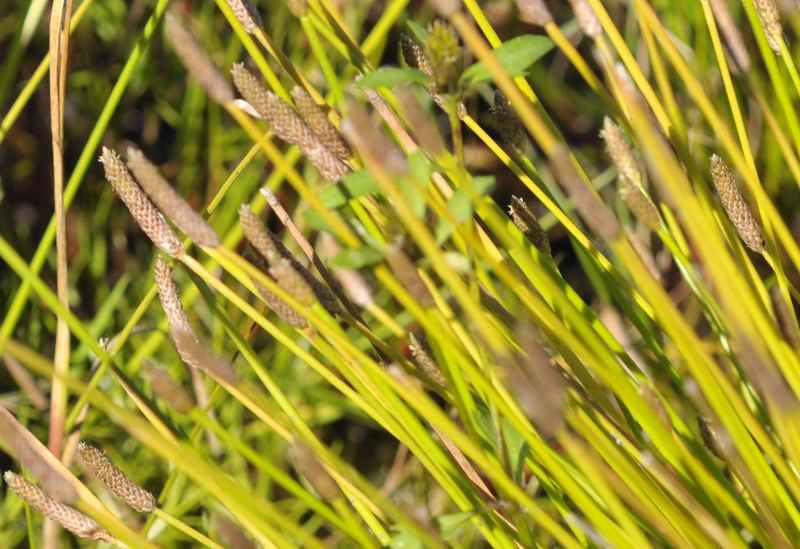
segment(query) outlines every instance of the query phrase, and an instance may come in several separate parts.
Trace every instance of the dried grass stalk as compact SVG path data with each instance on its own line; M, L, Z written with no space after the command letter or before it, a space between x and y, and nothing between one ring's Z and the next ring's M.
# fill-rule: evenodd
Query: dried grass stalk
M528 239L540 253L546 256L551 256L551 248L548 236L533 213L529 208L523 199L512 195L512 201L509 207L509 212L515 225Z
M329 149L335 156L341 159L345 159L351 156L352 152L344 138L329 118L307 91L299 85L292 89L292 98L302 118L323 145Z
M749 208L739 192L730 169L720 157L715 154L711 156L711 175L726 212L746 245L752 250L758 253L764 253L766 249L760 226L753 216Z
M311 163L315 166L322 176L334 183L338 182L350 171L349 167L336 157L315 135L290 105L281 99L275 94L264 89L259 82L257 78L247 71L242 64L234 64L232 71L235 86L243 96L269 125L274 134L281 139L298 146Z
M176 257L184 252L182 243L175 233L168 225L164 219L133 179L125 166L115 152L104 147L100 160L104 167L106 179L111 183L116 193L125 204L134 219L145 233L163 252L172 257Z
M185 234L198 244L205 247L216 247L220 245L221 241L218 235L202 217L181 197L161 174L156 166L138 149L130 147L127 152L129 167L140 186L158 208Z
M551 13L545 4L543 0L515 0L519 11L522 15L538 26L544 26L554 21Z
M577 20L584 34L594 39L596 39L602 36L603 28L595 12L587 0L569 0L571 4Z
M75 535L85 539L106 541L111 542L116 539L94 520L73 508L65 505L53 499L38 488L23 478L7 470L4 475L5 482L13 492L32 507L48 518L56 522Z
M446 380L439 367L433 357L432 351L425 335L421 333L417 334L413 332L409 332L410 344L409 348L417 366L439 385L446 388L447 384Z
M152 494L141 487L126 474L118 468L97 448L81 442L78 446L78 450L85 465L119 497L135 510L141 513L149 514L154 512L156 508L156 500Z
M394 274L409 293L422 307L429 308L435 307L435 301L429 290L420 276L415 264L402 248L401 244L392 244L387 247L386 252L386 259L389 266Z
M524 156L526 148L527 142L525 131L519 119L513 109L510 102L506 98L500 90L496 90L494 97L493 112L496 120L497 128L505 145L515 154L519 156Z
M260 15L251 0L227 0L228 4L246 31L251 35L258 28L262 28L262 21Z
M198 41L189 30L185 28L175 15L168 13L166 23L170 41L176 54L184 66L198 81L209 96L220 105L224 105L234 100L233 90L217 67L205 53Z
M306 478L313 488L322 499L327 502L331 502L338 498L341 494L338 485L330 475L324 469L314 453L306 446L301 443L296 443L292 450L292 455L296 469Z

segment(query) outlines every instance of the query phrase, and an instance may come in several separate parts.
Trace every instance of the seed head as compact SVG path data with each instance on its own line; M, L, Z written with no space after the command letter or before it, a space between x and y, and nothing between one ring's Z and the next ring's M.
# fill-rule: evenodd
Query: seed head
M330 475L325 470L313 452L307 447L301 443L296 443L292 450L292 456L294 460L295 467L308 481L320 497L327 502L331 502L338 498L341 494L338 485Z
M517 156L524 156L527 142L525 131L520 121L509 102L500 90L495 90L493 112L494 113L498 130L505 145Z
M600 136L604 139L606 152L611 158L619 174L623 175L631 182L637 185L642 185L642 177L635 159L630 145L623 136L621 128L610 119L607 115L604 120L604 129L600 132Z
M515 224L541 254L547 256L551 256L551 249L548 236L533 213L529 208L523 199L512 195L512 201L509 207L509 212Z
M619 178L618 194L625 202L631 212L637 219L651 230L657 233L661 228L661 222L657 210L650 200L645 194L642 189L633 183L622 174Z
M278 297L260 284L254 281L255 288L266 304L285 322L290 326L299 329L304 329L308 324L304 317ZM268 276L268 265L261 255L252 251L247 256L248 259Z
M569 0L571 4L577 20L584 34L594 39L598 38L602 36L603 28L595 12L587 0Z
M258 28L262 28L262 21L260 15L251 0L227 0L228 4L246 31L251 34Z
M230 362L214 352L199 340L194 331L188 332L180 329L173 332L173 336L177 347L186 364L208 374L218 383L233 385L237 383L236 374Z
M153 513L156 507L156 501L153 495L142 488L126 474L118 468L98 449L81 442L78 446L78 450L86 466L119 497L137 512L148 514Z
M23 478L7 470L4 475L4 479L11 490L19 497L45 516L56 522L74 534L85 539L94 540L115 541L114 537L104 529L94 520L80 512L53 499L38 488Z
M291 13L297 18L301 18L306 16L308 9L306 0L286 0L286 4Z
M711 174L718 193L729 218L736 228L745 244L752 250L758 253L764 253L766 249L760 226L753 217L749 208L736 187L732 172L723 160L715 154L711 158Z
M460 94L459 79L463 71L463 50L460 46L458 36L452 26L441 20L435 20L428 29L428 36L426 44L426 53L430 63L430 67L438 90L441 94L448 95Z
M711 419L698 414L697 417L697 422L702 441L706 447L714 456L723 461L726 459L721 438L718 430Z
M116 193L125 204L136 222L149 238L165 253L170 256L176 257L184 251L183 244L133 179L125 166L115 152L104 147L103 152L99 160L104 165L105 177L112 185Z
M202 247L218 247L221 243L219 236L197 212L189 206L160 173L157 167L148 160L140 150L130 147L127 152L129 167L141 187L160 210L185 234Z
M352 155L351 150L341 134L328 117L306 90L297 85L292 91L292 98L302 118L323 145L329 149L335 156L341 159L345 159Z
M212 100L221 105L233 101L234 95L230 85L225 79L217 67L206 54L195 37L179 21L177 17L168 12L166 22L171 44L176 54L186 69L195 77Z
M438 365L433 357L432 351L424 334L416 334L413 332L409 332L410 344L409 348L418 367L442 387L447 387L447 383Z
M289 259L282 258L271 263L269 269L269 273L281 287L286 292L304 305L308 306L312 305L318 300L311 286L306 279L302 276Z
M438 106L444 110L445 108L444 103L438 89L430 62L427 56L421 47L405 34L401 34L400 47L404 59L409 67L417 69L429 76L432 80L425 84L424 88ZM459 117L463 117L466 113L466 108L461 101L457 107Z
M545 4L544 0L515 0L520 13L528 19L534 24L542 27L553 21L552 15Z
M166 402L179 413L184 414L188 414L197 404L193 396L164 369L156 365L149 361L144 362L144 372L152 388L154 393Z
M717 24L725 39L728 47L740 71L745 72L749 71L751 63L747 48L745 45L740 31L730 12L727 0L710 0L711 7L716 18Z
M394 274L409 293L422 307L430 308L435 306L435 301L429 290L420 276L414 263L399 244L395 243L388 246L386 250L386 259L389 266Z
M759 18L766 34L770 46L777 55L781 55L780 42L783 38L783 32L780 14L777 4L774 0L755 0L755 4Z
M189 321L185 310L180 300L180 295L171 270L165 260L160 255L155 262L154 273L161 303L166 315L171 331L179 331L195 333Z

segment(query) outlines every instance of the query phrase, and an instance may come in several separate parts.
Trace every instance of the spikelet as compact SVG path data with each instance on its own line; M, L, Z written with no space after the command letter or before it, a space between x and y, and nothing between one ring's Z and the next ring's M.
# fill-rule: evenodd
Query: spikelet
M534 24L539 26L543 26L553 22L553 19L551 13L545 4L543 0L515 0L520 13L528 19Z
M286 0L285 2L288 8L293 15L298 18L302 18L306 16L308 9L307 0Z
M285 141L297 145L311 163L315 166L322 176L334 183L340 181L349 171L349 167L340 161L314 134L290 105L271 92L265 90L259 83L257 78L247 71L242 64L234 64L232 71L235 86L245 98L268 124L275 135Z
M640 187L633 183L626 177L621 175L619 178L618 194L625 202L631 212L637 219L652 231L657 232L661 229L661 222L657 211L655 207Z
M725 460L725 454L720 436L718 430L711 419L698 414L697 417L697 422L702 441L708 450L716 457L721 460Z
M610 156L619 174L625 176L628 180L636 185L642 185L643 179L635 159L631 146L623 136L621 128L616 124L607 115L604 119L604 127L599 135L604 139L606 153Z
M112 542L117 540L104 529L94 520L73 508L65 505L53 499L38 488L23 478L7 470L4 475L4 479L11 490L19 497L45 516L56 522L75 535L85 539L94 540L100 540Z
M409 293L422 307L430 308L435 306L435 301L429 290L420 276L414 263L399 244L392 244L387 247L385 256L390 268L394 274Z
M182 414L188 414L197 404L193 396L164 369L156 365L149 361L144 361L144 372L155 394L169 404L173 409Z
M225 79L215 64L207 56L197 40L178 20L173 14L167 13L167 27L173 49L183 65L198 81L212 100L222 105L233 101L234 95L230 85Z
M130 147L127 152L128 160L128 165L140 186L158 208L184 233L200 246L209 247L218 247L221 243L219 236L197 212L189 206L160 173L157 167L147 159L140 149Z
M509 102L500 90L496 90L494 97L493 111L496 121L497 128L505 145L515 154L519 156L524 156L527 142L525 131L520 121Z
M459 10L461 2L458 0L431 0L431 3L441 17L448 18L452 16L456 12Z
M338 498L341 494L338 485L330 475L324 469L314 453L302 443L296 443L292 450L292 455L296 469L306 478L313 488L322 499L327 502L331 502Z
M406 63L409 67L417 69L429 76L432 80L423 86L426 91L440 108L445 109L444 103L434 80L434 74L429 59L421 47L405 34L401 34L400 43L400 49ZM466 114L466 108L461 101L458 105L458 113L461 118Z
M608 242L616 240L621 234L620 224L614 215L610 213L603 203L588 189L588 184L580 175L574 165L564 145L558 145L550 158L550 167L557 180L574 202L576 210L589 228L595 232L599 237Z
M169 256L176 257L184 251L182 243L175 233L135 182L115 151L103 147L103 152L99 160L104 165L105 177L112 185L116 193L124 203L139 226L151 240L157 246Z
M587 0L569 0L571 4L577 20L584 34L594 39L596 39L602 36L603 28L595 12Z
M255 250L264 258L270 269L275 265L287 261L291 268L299 274L311 288L317 299L331 314L336 314L342 309L338 300L332 292L306 269L282 243L276 235L264 227L258 218L247 205L242 205L239 210L243 233ZM282 266L278 270L286 279L289 284L293 279ZM277 278L269 271L272 276L280 283Z
M444 21L437 19L428 27L428 35L425 50L438 91L442 94L449 96L460 93L459 79L463 71L463 50L459 43L458 36L453 27Z
M755 0L755 4L759 18L766 34L770 47L777 55L781 55L780 42L783 38L783 32L780 14L775 0Z
M308 92L300 86L295 86L292 91L292 98L302 118L323 145L329 149L337 158L344 159L350 157L352 153L348 145L341 134L321 108L317 104Z
M194 331L190 332L178 329L172 333L177 347L186 364L191 366L210 375L216 382L235 386L237 380L236 374L230 362L224 358L218 355L200 341Z
M249 539L245 535L242 530L229 520L222 516L217 516L215 521L217 536L224 545L230 549L257 549L255 544Z
M434 358L429 344L424 334L416 334L413 332L409 332L410 343L409 348L417 366L439 385L446 388L447 384L446 380Z
M731 170L720 157L715 154L711 156L711 174L718 193L729 218L736 228L745 244L752 250L758 253L764 253L766 249L760 226L753 217L748 207L737 188Z
M408 172L408 163L406 154L402 151L398 145L387 137L376 118L369 113L351 97L346 99L346 110L347 116L342 121L340 127L347 140L357 148L364 159L368 159L372 162L379 162L382 168L392 173L400 175Z
M98 449L82 442L78 446L78 450L85 465L119 497L135 510L141 513L149 514L154 512L156 507L156 501L153 495L142 488L126 474L118 468Z
M540 253L546 256L551 256L551 248L548 236L536 218L523 199L512 195L512 201L509 207L509 212L515 225L528 239Z
M262 28L262 21L260 15L251 0L226 0L231 9L246 31L251 35L258 28Z
M751 61L743 40L742 35L728 8L727 0L710 0L711 7L716 18L717 25L725 38L728 47L740 71L744 72L748 72L751 66Z
M273 293L260 284L254 281L254 285L265 303L285 322L290 326L299 329L303 329L308 326L307 322L303 316ZM266 274L268 274L268 266L261 255L251 251L246 258Z
M154 274L157 285L160 300L169 324L171 332L180 331L195 333L189 321L185 310L180 300L179 292L171 270L165 260L160 255L156 261L154 269Z

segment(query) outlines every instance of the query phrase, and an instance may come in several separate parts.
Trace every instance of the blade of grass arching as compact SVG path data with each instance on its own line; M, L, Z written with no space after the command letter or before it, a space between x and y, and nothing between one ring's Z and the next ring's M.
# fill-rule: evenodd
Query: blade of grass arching
M10 87L16 76L21 60L27 49L36 28L47 5L47 0L31 0L24 18L20 20L19 29L7 51L0 77L0 112L3 110Z
M69 31L72 6L72 0L55 0L52 7L49 34L50 60L50 125L52 137L57 269L57 294L60 302L64 308L69 309L68 294L69 288L68 275L67 242L64 197L64 168L63 164L64 144L64 133L63 128L68 54L69 50ZM60 315L57 322L54 361L55 375L51 383L51 399L48 447L57 458L61 459L66 410L67 392L60 379L69 372L70 359L70 332L65 319ZM46 547L54 548L57 541L57 531L51 529L51 536L46 536Z
M48 72L50 68L50 52L47 53L33 74L0 123L0 143L1 145L9 131L36 90L44 77ZM71 19L70 33L74 32L75 29L85 13L92 4L94 0L84 0L81 5L77 8Z
M138 41L130 55L107 101L68 181L64 193L64 204L67 209L70 205L95 154L98 145L120 101L137 65L157 26L170 0L159 0ZM17 291L0 328L0 351L15 328L31 290L30 280L23 279L23 283ZM56 222L52 218L42 237L30 265L32 273L38 273L43 266L56 235ZM88 4L88 0L81 7Z

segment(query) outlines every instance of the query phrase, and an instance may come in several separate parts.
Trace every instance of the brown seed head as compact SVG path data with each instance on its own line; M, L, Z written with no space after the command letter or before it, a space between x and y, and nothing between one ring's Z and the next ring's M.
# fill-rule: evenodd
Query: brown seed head
M606 116L604 120L604 129L600 132L600 136L604 139L606 152L611 158L619 174L623 175L630 181L637 185L641 185L643 180L634 156L631 146L623 136L621 128L617 124L612 121L610 117Z
M129 167L142 189L159 209L184 233L199 245L205 247L218 247L221 243L219 236L197 212L189 206L160 173L157 167L148 160L140 150L130 147L127 152Z
M780 14L777 4L774 0L754 0L759 18L764 29L771 49L778 55L781 55L780 42L783 38L783 32Z
M286 4L291 13L297 18L301 18L306 16L308 9L306 0L286 0Z
M438 106L444 110L445 106L434 79L434 75L430 61L421 47L405 34L401 34L400 47L404 59L409 67L418 69L433 79L426 84L425 83L424 88ZM466 113L466 108L462 101L457 105L459 117L463 117Z
M177 17L168 12L167 17L167 27L173 49L186 69L196 78L209 96L220 105L233 101L234 95L230 85L225 79L217 67L205 53L197 40L179 21Z
M125 204L136 222L149 238L166 254L176 258L184 249L181 241L135 182L125 166L115 152L104 147L100 160L104 167L106 179L111 183L116 193Z
M650 200L645 194L642 189L633 183L626 177L622 175L619 178L618 194L625 202L633 215L642 223L652 231L657 232L661 229L661 222L657 210Z
M435 307L435 301L433 297L418 272L416 266L410 257L406 253L399 244L392 244L387 247L386 252L386 259L389 266L394 274L409 293L422 307L429 308Z
M410 343L409 348L418 367L442 387L447 387L447 382L438 365L433 357L432 351L425 335L421 333L417 334L413 332L409 332Z
M118 468L98 449L81 442L78 446L78 450L86 466L119 497L137 512L148 514L153 513L156 507L156 501L153 495L142 488L126 474Z
M515 0L519 11L522 15L538 26L544 26L553 21L552 15L543 0Z
M197 404L193 396L164 369L148 361L144 363L144 373L152 388L154 393L166 402L179 413L184 414L188 414Z
M254 285L259 294L267 305L282 319L290 326L300 330L308 326L307 322L303 316L273 293L257 282L254 281ZM268 265L261 255L252 250L247 255L247 259L261 270L268 275Z
M296 469L306 478L313 488L322 499L327 502L331 502L338 498L341 494L338 485L330 475L324 469L314 453L306 446L301 443L296 443L292 450L292 455Z
M311 306L318 300L311 286L295 267L289 259L281 258L270 263L269 273L281 287L285 291L305 306Z
M45 516L56 522L74 534L85 539L111 541L115 539L94 520L80 512L53 499L38 488L23 478L7 470L3 476L10 489L19 497Z
M292 98L302 118L323 145L326 147L338 158L345 159L352 155L351 150L341 134L321 108L317 104L308 92L300 86L296 86L292 91Z
M160 255L155 262L154 273L161 303L166 315L171 331L181 331L194 333L193 329L189 321L185 310L180 300L180 295L171 270L165 260Z
M718 193L729 218L736 228L745 244L752 250L758 253L764 253L766 249L760 226L753 217L749 208L736 187L732 172L723 160L715 154L711 158L711 174Z
M520 121L509 102L500 90L495 90L493 112L494 113L498 130L504 143L515 155L524 156L527 142L525 131Z
M602 36L603 28L595 12L587 0L569 0L571 4L577 20L584 34L594 39L598 38Z
M716 18L717 25L725 38L728 47L740 71L745 72L749 71L751 63L747 48L744 43L741 33L729 10L727 0L710 0L711 7Z
M262 28L262 21L260 15L251 0L227 0L228 4L246 31L251 34L258 28Z
M721 438L717 428L711 419L698 414L697 417L697 422L702 441L706 447L714 456L723 461L726 459Z
M236 385L237 378L231 362L220 356L198 340L194 331L188 332L180 329L172 333L177 347L186 364L206 373L212 377L218 383Z
M512 195L512 201L509 207L509 212L515 224L541 254L547 256L551 256L551 249L548 236L533 213L529 208L523 199Z

